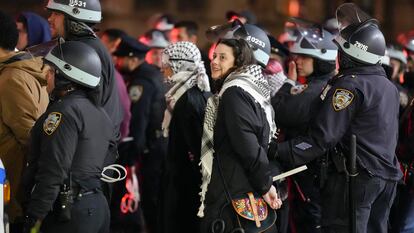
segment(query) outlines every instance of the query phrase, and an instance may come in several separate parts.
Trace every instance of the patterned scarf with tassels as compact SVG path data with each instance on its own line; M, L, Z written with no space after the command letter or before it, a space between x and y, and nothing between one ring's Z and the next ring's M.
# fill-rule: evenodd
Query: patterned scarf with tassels
M205 206L204 204L205 198L211 178L214 154L214 128L216 121L220 97L221 97L227 88L234 86L240 87L254 98L256 102L260 104L266 115L267 120L270 127L269 143L271 138L276 132L276 126L274 122L274 112L270 102L270 87L268 82L262 73L262 68L258 65L247 65L249 66L244 66L231 73L226 79L222 88L219 93L209 98L207 104L203 127L203 132L201 150L201 159L200 163L202 176L202 182L200 196L201 205L197 215L200 217L204 217L204 212Z

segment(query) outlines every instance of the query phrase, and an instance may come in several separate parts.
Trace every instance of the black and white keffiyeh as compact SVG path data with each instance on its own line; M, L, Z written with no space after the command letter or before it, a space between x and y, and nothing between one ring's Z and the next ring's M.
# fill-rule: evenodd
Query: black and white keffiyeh
M270 96L271 92L268 80L263 76L262 69L259 65L249 65L239 68L228 76L225 81L222 88L219 93L209 98L207 104L203 127L203 133L201 149L201 159L200 163L202 176L202 182L200 196L201 205L199 209L198 216L203 218L205 205L204 204L205 196L207 192L211 177L213 165L214 145L214 127L216 120L220 97L221 97L228 87L238 86L248 93L254 98L256 102L260 104L266 115L267 120L270 127L269 142L276 131L276 126L274 122L274 112L270 102Z
M162 67L168 66L172 68L174 75L168 78L173 85L166 94L167 102L169 106L164 114L164 119L162 124L163 134L164 138L168 136L168 130L172 115L171 112L175 104L186 91L195 86L196 86L202 91L210 92L210 87L209 82L201 56L199 49L191 42L182 41L170 45L165 48L162 55Z

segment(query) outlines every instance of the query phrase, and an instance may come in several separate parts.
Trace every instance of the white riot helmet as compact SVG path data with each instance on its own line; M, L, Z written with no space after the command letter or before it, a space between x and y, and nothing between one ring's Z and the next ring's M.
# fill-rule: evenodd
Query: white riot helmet
M244 39L249 45L253 51L253 55L255 59L262 67L266 67L267 64L270 58L271 47L269 39L264 31L258 27L254 25L248 24L243 24L238 20L234 20L223 25L219 25L211 27L207 30L206 35L207 39L212 41L216 41L220 39Z
M350 57L358 62L366 64L378 64L382 62L382 58L385 54L386 46L384 37L382 33L379 29L377 20L370 17L353 3L345 3L338 7L336 14L338 22L339 33L334 42L338 45L339 49Z
M58 11L63 13L76 21L87 23L100 23L102 18L101 7L99 0L49 0L48 4L47 4L46 8L53 11Z
M76 41L69 41L62 43L58 43L44 58L45 62L53 66L58 77L62 77L67 80L88 88L94 88L98 86L100 82L101 68L101 61L98 55L93 48L82 42ZM57 83L55 82L56 86L58 87Z
M336 61L338 46L332 41L334 36L322 27L318 25L303 21L302 19L292 18L292 22L296 23L297 37L295 42L289 47L289 51L294 54L301 54L325 61Z

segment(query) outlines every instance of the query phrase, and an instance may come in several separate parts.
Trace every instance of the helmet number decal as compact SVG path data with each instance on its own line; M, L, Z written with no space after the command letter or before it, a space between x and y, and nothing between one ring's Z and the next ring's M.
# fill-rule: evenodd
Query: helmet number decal
M76 0L70 0L69 5L69 6L74 7L81 7L86 8L86 1Z
M251 42L263 48L265 48L266 45L264 44L266 43L261 40L257 38L252 36L248 36L246 39L246 40Z

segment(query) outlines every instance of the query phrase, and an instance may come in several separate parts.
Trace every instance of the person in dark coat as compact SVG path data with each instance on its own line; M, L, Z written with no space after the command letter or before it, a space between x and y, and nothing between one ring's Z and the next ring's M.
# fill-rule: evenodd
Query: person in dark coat
M214 53L211 68L213 80L224 80L218 84L219 93L208 100L204 122L202 145L201 164L202 169L201 204L198 215L201 219L200 231L203 233L212 232L230 232L239 227L236 211L232 209L229 196L236 198L251 192L259 196L263 195L264 199L270 206L269 208L280 208L281 200L277 198L276 190L272 183L269 164L266 158L267 149L270 138L275 129L273 118L273 111L270 104L270 87L262 72L262 67L255 64L257 60L264 67L268 62L270 51L270 45L267 53L259 49L262 53L253 53L245 39L222 39L218 43ZM264 43L263 38L268 40L266 34L256 27L250 25L248 29L253 29L250 34L254 39Z
M28 197L25 210L25 218L24 233L35 232L41 222L41 232L50 233L54 232L105 233L109 232L109 207L102 190L101 178L105 159L112 140L112 127L106 127L112 120L106 115L104 110L96 100L93 89L98 87L100 80L101 68L99 56L92 47L80 42L66 42L54 48L44 59L52 68L51 74L54 86L52 94L54 101L36 123L32 131L31 153L28 157L28 165L25 171L25 186Z
M290 53L294 56L294 61L290 61L289 68L288 78L280 89L272 99L272 105L276 113L275 121L284 134L286 141L300 135L305 135L309 125L317 113L318 106L320 102L319 96L326 84L335 74L337 51L337 47L332 41L333 36L328 31L324 30L317 34L319 28L309 27L298 27L298 39L294 42L290 48ZM290 210L293 222L298 232L309 233L314 233L321 232L321 216L320 203L319 182L320 170L319 161L313 161L308 166L308 170L294 176L294 185L290 193L294 195L291 202L292 206ZM296 84L298 74L300 77L306 77L307 84ZM322 53L323 48L326 52Z
M197 209L199 206L199 189L201 182L201 176L198 165L200 161L201 142L203 122L206 102L210 95L210 90L209 81L201 57L199 49L191 42L182 41L170 45L163 51L162 68L164 75L173 85L166 94L168 107L164 114L163 128L164 132L164 136L168 137L168 152L165 164L165 168L163 177L159 218L160 233L198 232L199 224L199 219L197 217Z
M137 170L139 175L142 194L140 202L146 222L148 228L150 232L156 232L156 225L158 202L162 172L162 164L165 158L167 147L167 140L163 136L162 127L163 115L166 108L165 96L165 89L162 75L156 66L148 64L145 60L145 56L150 48L130 36L124 36L118 48L114 53L117 58L117 66L126 79L127 87L131 103L131 113L130 132L129 136L133 138L127 151L125 158L121 158L123 164L130 166L138 165Z

